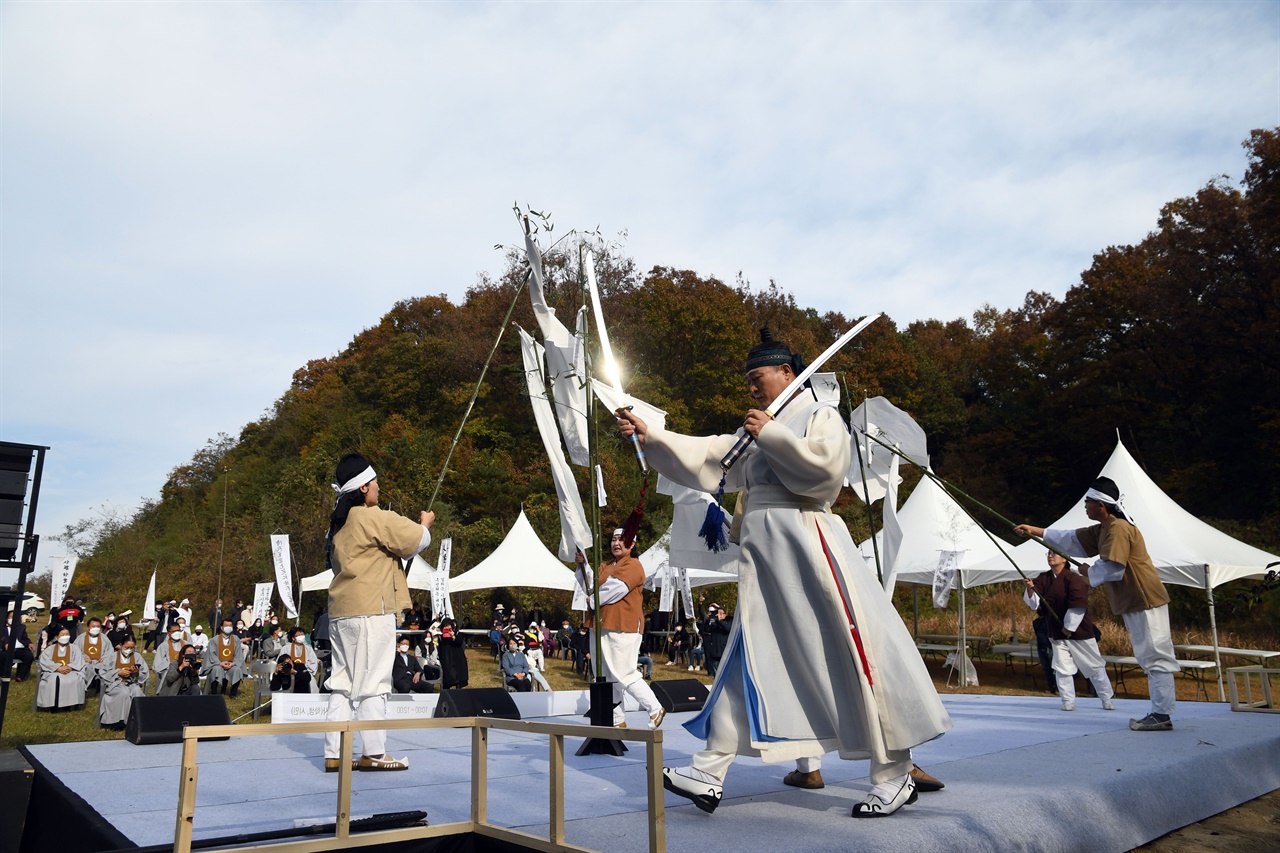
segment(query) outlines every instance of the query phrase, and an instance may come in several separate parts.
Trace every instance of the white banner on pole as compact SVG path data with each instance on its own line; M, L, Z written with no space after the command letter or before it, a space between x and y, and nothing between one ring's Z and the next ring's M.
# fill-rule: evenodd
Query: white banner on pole
M604 484L601 466L597 464L595 468L596 473L597 495L598 506L602 508L608 506L607 496Z
M692 616L695 612L694 608L690 582L688 575L688 570L681 566L678 570L679 585L686 616Z
M580 564L575 573L575 581L571 609L577 611L584 611L592 609L588 590L593 581L593 571L584 564Z
M288 534L274 534L270 536L277 588L289 619L297 619L298 615L293 598L291 562L289 539Z
M433 619L454 618L449 595L449 578L451 562L451 554L452 538L448 537L441 542L437 570L430 575L430 591L432 606Z
M903 530L897 516L898 485L901 479L899 475L899 457L893 456L890 462L890 474L882 508L883 516L881 559L882 583L886 594L892 597L897 575L897 558L904 536Z
M932 589L934 606L945 609L948 605L950 592L953 587L957 572L964 554L965 550L957 551L940 551L939 561L934 574Z
M253 611L253 619L265 619L268 611L271 609L271 599L274 586L274 582L265 582L255 584L255 589Z
M661 589L659 609L665 613L670 612L674 604L675 586L673 582L673 572L669 562L665 562L661 567L658 573L661 577L661 581L662 585Z
M52 570L51 589L49 608L55 613L60 606L69 588L79 558L74 555L68 555L55 564Z
M139 618L134 620L135 623L139 621L154 621L156 618L156 588L157 572L153 570L146 595L146 599L143 606L143 611Z

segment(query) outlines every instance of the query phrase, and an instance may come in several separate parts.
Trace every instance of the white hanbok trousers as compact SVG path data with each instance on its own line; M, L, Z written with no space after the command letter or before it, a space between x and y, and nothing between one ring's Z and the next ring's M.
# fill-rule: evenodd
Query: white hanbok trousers
M638 658L642 634L619 631L605 630L601 634L601 649L605 677L613 683L614 726L626 721L622 706L624 694L632 695L647 713L652 714L662 706L650 686L645 682L638 669ZM593 630L590 648L594 650L594 634Z
M1180 671L1173 646L1167 604L1156 608L1123 614L1122 618L1130 634L1134 656L1146 674L1154 713L1172 716L1176 705L1176 695L1175 674Z
M330 722L348 722L354 717L357 721L386 720L387 697L392 691L392 674L395 652L396 627L394 614L344 617L331 620L330 627L332 673L326 683L331 690L325 719ZM374 756L385 755L386 733L379 730L360 732L361 754ZM327 731L325 738L325 758L340 758L340 733Z
M1076 697L1074 677L1077 671L1082 672L1093 685L1099 699L1105 702L1113 697L1114 692L1106 671L1106 664L1101 655L1095 637L1082 640L1055 639L1051 641L1053 652L1053 668L1060 698L1065 703L1074 701Z

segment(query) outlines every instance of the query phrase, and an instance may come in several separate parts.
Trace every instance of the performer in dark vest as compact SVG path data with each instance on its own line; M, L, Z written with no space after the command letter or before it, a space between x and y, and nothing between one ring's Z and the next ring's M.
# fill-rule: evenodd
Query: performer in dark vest
M1087 615L1088 585L1084 578L1067 568L1066 558L1048 551L1049 570L1032 579L1027 579L1024 600L1033 610L1040 610L1042 601L1054 615L1046 618L1045 622L1052 648L1052 665L1064 711L1074 711L1076 698L1074 678L1077 671L1083 672L1093 685L1104 710L1114 710L1113 690L1106 671L1106 663L1098 649L1095 626Z

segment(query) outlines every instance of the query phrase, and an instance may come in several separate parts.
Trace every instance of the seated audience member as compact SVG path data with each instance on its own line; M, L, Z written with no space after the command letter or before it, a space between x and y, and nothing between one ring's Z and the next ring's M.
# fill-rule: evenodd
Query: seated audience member
M469 682L469 669L465 651L464 637L459 633L455 620L448 618L441 622L440 636L437 642L443 689L466 688Z
M503 644L503 636L500 622L495 620L488 634L491 645L491 653L494 658L499 658L502 652Z
M71 633L67 627L61 625L53 643L42 652L39 659L39 677L36 702L37 709L54 711L72 709L85 704L85 683L84 670L87 665L80 650L71 644Z
M426 635L419 660L423 668L424 678L431 680L436 680L442 678L442 671L439 654L439 647L440 629L436 628Z
M571 647L573 652L575 672L582 674L590 663L591 656L590 645L590 637L586 625L581 625L571 640Z
M197 652L203 658L204 652L208 645L209 641L208 635L204 635L203 626L197 625L194 629L193 633L190 639L191 644L196 648Z
M525 653L534 668L544 672L546 668L542 645L542 635L536 623L531 623L524 635Z
M109 658L114 651L114 647L103 634L101 621L95 617L90 617L86 623L86 631L74 639L73 644L80 650L86 661L86 665L83 671L86 683L86 690L100 691L99 663L103 660Z
M136 642L127 636L121 645L114 650L110 656L98 665L102 684L98 712L98 724L105 728L124 729L133 698L145 696L149 672L143 656L135 652Z
M283 645L281 654L277 658L277 663L271 683L271 691L276 692L313 693L318 692L318 686L315 678L318 660L314 652L305 643L305 633L301 627L296 626L289 631L289 641Z
M693 633L690 638L691 646L689 652L689 656L690 664L687 671L701 671L705 662L705 653L702 647L701 638L697 633Z
M14 625L6 618L0 626L0 652L8 649L11 644L10 639L10 633L14 639L12 643L12 657L17 666L14 678L17 682L22 682L28 679L35 656L31 648L31 642L20 616L19 621Z
M171 664L178 659L185 642L181 629L174 624L163 641L157 641L157 648L153 659L152 670L156 678L157 690L159 696L158 688Z
M261 656L267 660L276 660L282 652L285 644L283 631L277 622L268 625L261 644Z
M647 654L642 650L639 654L637 660L637 666L642 673L643 678L647 680L652 680L652 673L653 661L652 657Z
M508 642L506 651L503 655L501 661L501 667L507 687L516 692L531 692L533 682L530 675L531 667L526 657L519 649L518 640L513 636Z
M198 657L193 646L189 644L180 644L178 658L168 664L163 677L157 677L156 696L200 695L200 683Z
M432 692L434 686L429 683L416 654L408 637L400 637L393 665L392 679L394 692L402 694Z
M248 646L252 641L248 627L243 619L236 620L233 633L244 643Z
M687 659L690 642L690 636L683 623L677 625L669 640L669 660L665 665L674 666Z
M571 642L574 635L574 631L569 621L565 619L560 630L556 635L556 641L561 659L570 659L572 655Z
M236 636L230 618L224 618L218 634L209 644L205 652L200 672L206 679L205 691L210 694L225 693L235 697L238 693L240 684L246 674L247 651L243 642Z
M119 647L126 638L135 640L135 651L136 649L136 637L132 629L129 624L127 617L122 614L115 619L114 624L114 628L107 633L108 639L114 647Z
M530 660L530 675L534 682L539 686L542 691L550 691L550 687L547 681L536 665L534 665L528 651L526 644L523 640L518 638L518 650Z

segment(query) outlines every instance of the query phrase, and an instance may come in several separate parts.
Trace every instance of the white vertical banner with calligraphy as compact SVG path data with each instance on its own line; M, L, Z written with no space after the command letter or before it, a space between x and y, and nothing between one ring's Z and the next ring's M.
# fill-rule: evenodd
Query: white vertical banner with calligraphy
M268 611L271 609L271 599L274 586L274 582L256 583L255 588L253 610L253 619L265 619Z
M950 592L953 587L958 568L966 550L957 551L940 551L939 561L934 573L932 588L934 605L938 608L944 608L948 606Z
M678 570L679 585L686 616L686 618L695 614L690 581L688 575L688 570L681 566Z
M153 622L157 619L156 608L156 589L157 571L153 571L149 584L143 609L141 616L133 620L134 624L141 622Z
M451 552L452 538L448 537L441 542L437 570L430 575L430 591L432 606L433 620L446 618L454 619L449 592L449 580L451 561Z
M673 581L673 571L669 562L663 563L658 572L661 577L661 588L659 609L665 613L670 612L674 605L675 585Z
M289 539L288 534L272 534L270 538L277 586L281 599L284 604L288 618L297 619L298 613L294 602Z
M74 555L68 555L55 563L52 569L51 588L49 607L51 611L56 612L60 606L69 588L79 558Z

